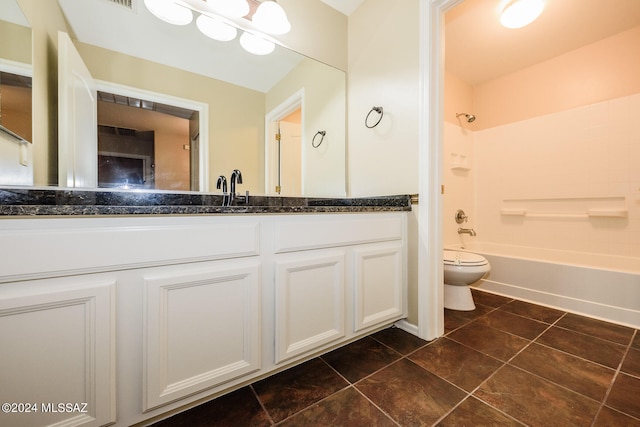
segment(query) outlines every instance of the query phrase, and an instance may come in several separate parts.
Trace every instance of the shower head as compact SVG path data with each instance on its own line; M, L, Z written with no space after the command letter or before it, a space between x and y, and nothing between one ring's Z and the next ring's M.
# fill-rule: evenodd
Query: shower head
M465 113L457 113L456 116L458 118L461 116L465 116L468 123L471 123L475 121L476 120L476 116Z

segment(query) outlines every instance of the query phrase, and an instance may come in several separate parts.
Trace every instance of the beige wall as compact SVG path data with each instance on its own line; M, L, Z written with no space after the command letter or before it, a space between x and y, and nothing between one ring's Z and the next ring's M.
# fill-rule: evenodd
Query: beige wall
M0 21L0 46L1 58L26 64L31 64L32 60L31 49L32 38L30 28L3 21Z
M444 120L446 122L458 125L464 125L465 128L473 129L477 126L476 122L469 124L458 118L456 118L456 114L460 113L475 114L474 97L474 89L471 85L449 72L445 71L444 80L445 91L444 94Z
M591 104L640 92L640 26L632 29L489 82L474 87L474 110L478 117L476 129L485 129L530 118Z
M94 78L139 89L209 104L209 143L210 190L214 192L216 180L219 175L229 176L232 170L237 168L243 171L243 189L262 193L263 184L263 163L262 132L264 120L264 94L214 79L111 51L80 43L75 44Z
M287 34L277 37L286 47L337 68L346 71L347 67L347 17L319 0L279 0L279 4L284 8L292 25L291 31Z
M418 193L418 150L419 106L419 0L404 0L401 7L389 7L388 0L367 0L349 17L348 130L348 159L349 195L357 196ZM373 106L382 106L385 114L379 125L372 129L365 128L365 118ZM372 113L371 122L375 123L378 113Z
M266 108L267 114L299 91L304 89L304 102L302 122L304 131L302 138L302 170L305 196L330 196L337 197L346 195L346 178L345 174L346 152L346 130L345 125L346 85L344 72L330 68L323 64L308 59L303 61L266 94ZM317 148L312 148L311 143L316 131L324 130L326 134L322 144Z

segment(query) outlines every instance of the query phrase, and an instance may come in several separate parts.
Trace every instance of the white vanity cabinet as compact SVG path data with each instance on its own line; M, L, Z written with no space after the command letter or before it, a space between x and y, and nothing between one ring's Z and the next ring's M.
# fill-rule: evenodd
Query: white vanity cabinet
M281 363L300 355L325 348L406 316L406 218L402 215L384 214L304 216L281 219L274 224L275 299L276 314L275 329L275 363Z
M115 302L117 278L110 274L100 274L0 284L0 401L3 406L0 415L0 426L35 426L52 424L98 426L112 423L116 418Z
M38 404L38 414L0 413L0 425L35 426L63 422L67 425L132 425L225 392L353 340L406 316L406 212L282 215L213 215L169 217L27 218L0 220L0 365L0 401ZM79 403L84 412L53 412L53 405Z
M143 272L143 394L143 412L257 371L261 368L260 329L261 322L260 261L253 257L248 259L228 260L152 270Z

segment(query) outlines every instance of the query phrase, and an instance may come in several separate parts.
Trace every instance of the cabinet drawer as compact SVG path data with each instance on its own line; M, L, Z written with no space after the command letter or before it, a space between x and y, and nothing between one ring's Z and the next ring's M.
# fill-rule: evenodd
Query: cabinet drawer
M10 281L84 273L90 273L189 262L258 255L260 223L255 219L237 218L186 217L182 218L114 218L100 219L88 218L44 220L33 221L25 220L12 221L10 229L0 224L0 257L4 263L0 274L0 283Z
M334 215L326 216L298 217L276 222L275 227L274 245L276 254L310 249L333 247L402 239L404 224L403 215L375 214L352 214L350 215Z

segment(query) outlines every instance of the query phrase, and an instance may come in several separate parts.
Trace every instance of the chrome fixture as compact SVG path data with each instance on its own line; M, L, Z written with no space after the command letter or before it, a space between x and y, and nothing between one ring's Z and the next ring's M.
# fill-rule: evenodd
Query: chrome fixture
M193 12L199 14L195 24L202 34L215 40L222 41L229 41L235 39L239 29L243 31L240 40L241 46L248 52L258 55L265 55L271 53L275 48L274 39L267 35L280 35L288 33L291 27L284 9L274 0L210 0L206 1L194 0L144 0L145 7L156 17L168 23L175 25L189 25L193 19Z
M456 113L456 118L458 118L461 116L465 116L467 122L470 123L474 122L476 120L476 116L471 114L463 113Z
M239 199L241 196L238 194L236 194L236 184L243 184L242 175L239 169L234 169L231 174L230 180L231 184L230 191L230 199L229 203L232 204L235 199ZM247 191L244 198L244 203L248 203L249 192Z
M227 180L225 176L221 175L220 175L217 180L216 186L217 190L222 188L223 194L223 199L222 206L229 206L230 204L230 198L227 191Z
M467 221L468 219L468 217L463 210L459 209L456 212L455 216L455 220L457 224L462 224L462 223Z
M367 115L365 119L365 126L370 129L375 127L379 124L382 119L384 114L383 109L383 107L379 106L381 107L373 106ZM369 119L370 115L374 112L375 112L379 114L378 120L373 124L369 125Z
M476 236L476 232L472 229L460 228L458 228L458 234L468 234L473 237Z

